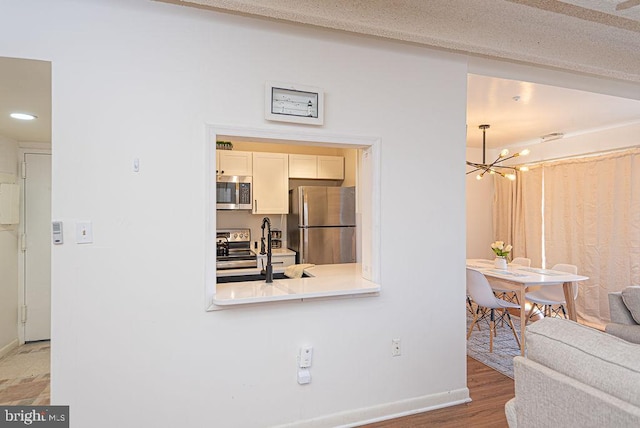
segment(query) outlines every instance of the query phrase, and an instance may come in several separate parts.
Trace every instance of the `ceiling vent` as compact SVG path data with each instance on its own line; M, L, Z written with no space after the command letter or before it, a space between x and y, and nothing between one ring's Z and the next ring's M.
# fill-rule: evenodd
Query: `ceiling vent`
M547 134L540 137L542 140L542 142L546 142L555 140L560 139L564 137L564 133L559 132L555 132L553 133Z

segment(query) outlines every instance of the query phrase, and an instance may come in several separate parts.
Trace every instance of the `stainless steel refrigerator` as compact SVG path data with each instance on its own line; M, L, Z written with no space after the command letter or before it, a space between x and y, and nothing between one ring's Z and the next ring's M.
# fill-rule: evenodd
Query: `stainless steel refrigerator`
M297 263L328 264L351 263L356 262L356 242L355 187L300 186L289 191L289 214L287 218L287 231L288 247L297 252Z

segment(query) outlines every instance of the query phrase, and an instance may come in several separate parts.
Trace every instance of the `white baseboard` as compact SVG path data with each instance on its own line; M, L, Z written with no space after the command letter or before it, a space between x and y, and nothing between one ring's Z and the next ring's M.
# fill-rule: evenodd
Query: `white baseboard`
M389 403L376 406L338 413L317 418L281 425L280 428L314 428L327 427L348 428L415 414L466 403L471 401L468 388L461 388L461 389Z
M0 358L1 358L8 354L9 352L18 347L19 344L18 339L14 339L13 341L1 348L0 349Z

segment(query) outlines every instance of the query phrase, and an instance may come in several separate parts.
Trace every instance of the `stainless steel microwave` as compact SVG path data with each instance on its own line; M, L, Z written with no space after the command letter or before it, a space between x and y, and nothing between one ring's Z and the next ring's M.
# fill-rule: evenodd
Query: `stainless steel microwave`
M217 176L216 185L216 208L222 210L252 210L252 176Z

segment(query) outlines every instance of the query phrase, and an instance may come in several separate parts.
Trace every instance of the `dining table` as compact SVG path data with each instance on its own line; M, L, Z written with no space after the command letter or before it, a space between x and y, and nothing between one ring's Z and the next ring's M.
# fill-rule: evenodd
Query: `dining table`
M506 269L502 269L496 268L493 260L477 259L466 259L466 267L480 272L488 279L496 278L503 282L507 282L513 289L520 304L520 339L521 355L525 356L525 334L527 313L525 302L525 294L528 287L537 286L545 286L562 284L565 298L567 314L569 319L575 321L577 320L576 308L572 290L572 283L582 281L588 280L588 277L549 269L529 267L513 264L509 264Z

